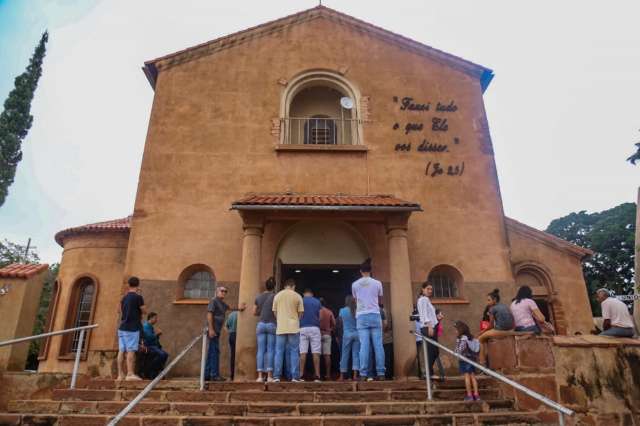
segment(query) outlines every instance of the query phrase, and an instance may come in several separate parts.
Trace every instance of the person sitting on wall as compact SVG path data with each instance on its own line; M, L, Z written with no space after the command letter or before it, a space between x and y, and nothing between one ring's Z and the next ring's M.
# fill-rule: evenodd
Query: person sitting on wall
M372 266L370 257L360 265L361 278L355 281L352 285L352 295L356 301L356 320L360 343L360 380L366 380L370 381L374 379L368 376L369 370L372 366L368 364L373 345L378 380L385 380L385 359L382 334L382 322L380 309L380 305L383 301L383 288L381 282L371 277Z
M495 289L488 294L487 301L488 305L490 305L489 312L490 323L489 328L480 333L478 337L480 344L479 360L482 364L487 365L486 354L487 356L487 340L494 337L509 335L513 333L514 323L514 319L512 314L508 307L500 302L500 298L499 289Z
M159 340L159 336L163 333L160 329L154 326L157 322L158 318L158 314L154 312L150 312L147 316L147 320L143 325L143 342L148 354L150 358L150 365L146 368L149 378L153 379L163 370L168 357L168 353L162 349Z
M140 294L139 281L137 277L133 276L128 279L128 288L127 292L120 302L121 321L117 332L119 349L117 357L118 376L116 380L142 380L139 376L135 374L135 361L136 353L139 349L141 322L142 314L146 312L143 298ZM125 356L126 358L126 370L125 367Z
M276 331L276 343L273 379L274 382L279 382L282 375L285 350L289 355L287 361L291 379L292 382L303 382L300 378L299 360L300 338L300 319L304 311L304 306L302 298L299 294L295 292L295 281L290 278L284 282L284 290L280 291L273 299L272 309L276 317L277 324Z
M227 287L219 286L216 290L216 295L209 303L207 309L207 318L209 345L205 369L205 379L213 381L224 381L225 379L219 375L219 339L222 328L225 321L225 317L227 310L238 311L244 311L246 304L242 303L236 308L230 308L224 301L228 291Z
M325 367L325 376L326 380L331 380L331 355L332 337L336 327L336 322L335 317L332 311L326 307L326 303L325 299L320 297L321 309L319 314L320 318L321 344L321 352Z
M320 313L322 306L319 300L315 298L311 289L308 288L303 291L304 296L303 299L304 312L300 322L300 375L304 376L307 355L310 345L313 359L314 379L315 383L320 381L320 357L322 350L321 346Z
M598 335L617 337L634 337L634 322L625 303L611 296L609 292L606 288L601 288L596 291L596 296L601 305L603 322L603 331Z
M536 334L541 334L541 329L539 324L545 324L546 320L544 316L533 299L532 289L528 286L524 285L519 288L516 295L511 304L510 309L514 319L515 327L515 332L532 332Z

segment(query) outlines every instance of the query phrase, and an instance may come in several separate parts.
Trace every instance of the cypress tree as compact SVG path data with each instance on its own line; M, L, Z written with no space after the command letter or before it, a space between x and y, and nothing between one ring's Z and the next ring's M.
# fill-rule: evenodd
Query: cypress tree
M15 79L14 89L9 94L4 104L4 109L0 116L0 207L5 203L9 186L13 183L17 167L22 158L21 143L26 136L33 122L33 118L30 113L31 104L42 70L42 64L46 50L45 46L48 39L48 32L44 31L25 71Z

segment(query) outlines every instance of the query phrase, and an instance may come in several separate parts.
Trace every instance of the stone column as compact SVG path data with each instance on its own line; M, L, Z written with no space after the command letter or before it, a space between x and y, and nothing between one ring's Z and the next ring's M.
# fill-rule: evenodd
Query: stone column
M640 297L640 227L640 188L639 186L636 208L636 220L635 243L635 264L634 268L635 274L635 289L634 294L638 297ZM640 300L636 299L634 302L634 316L636 327L636 333L640 333Z
M409 317L413 308L413 299L407 234L408 214L390 216L387 220L387 233L389 250L391 310L393 338L394 362L394 376L399 379L407 378L411 373L412 366L416 358L415 336L409 333L413 329Z
M256 338L255 331L257 319L253 314L253 306L256 295L262 290L260 279L261 245L264 225L262 217L249 214L243 214L243 224L244 234L243 238L241 268L239 288L239 304L245 303L247 307L244 311L238 313L236 345L235 372L234 381L254 380L256 372Z

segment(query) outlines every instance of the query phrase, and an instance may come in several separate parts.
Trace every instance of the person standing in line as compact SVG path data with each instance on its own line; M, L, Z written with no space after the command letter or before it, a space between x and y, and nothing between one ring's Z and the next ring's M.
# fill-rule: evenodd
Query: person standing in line
M219 339L225 319L227 310L238 311L242 311L246 308L246 304L242 304L236 308L230 308L224 301L228 291L227 287L221 286L216 288L215 297L210 300L207 309L207 325L208 329L209 345L205 369L205 379L213 381L226 381L219 373L219 360L220 348Z
M536 334L541 334L541 329L538 324L545 324L546 320L544 316L533 299L533 294L532 289L528 286L524 285L519 288L516 295L511 304L510 309L514 319L515 331L518 332L532 332Z
M633 319L625 303L615 298L611 297L609 292L606 288L601 288L596 291L596 296L601 305L602 310L603 326L604 331L601 332L600 335L614 337L634 337L634 324Z
M349 368L349 357L351 354L352 366L352 376L354 381L358 378L359 368L359 357L360 345L356 321L356 305L355 300L352 295L347 295L345 299L345 306L340 309L338 319L338 328L342 331L341 342L340 373L339 381L347 379L347 375Z
M371 277L372 266L370 257L364 261L360 266L361 278L355 281L352 285L352 295L356 301L356 321L360 342L360 380L373 380L373 378L367 376L369 372L369 359L372 348L375 355L376 370L378 380L385 380L385 359L382 335L382 322L380 310L380 305L383 300L383 290L381 282Z
M146 308L143 297L139 293L139 279L133 276L128 279L128 289L126 294L122 299L120 303L121 321L117 332L119 349L117 357L118 375L117 380L142 380L139 376L135 374L135 359L139 346L142 314L146 313ZM125 356L126 358L126 378L125 375Z
M315 298L311 289L308 288L304 290L304 296L303 300L304 312L300 322L300 375L304 376L307 355L310 345L313 359L314 379L315 383L320 381L320 356L322 351L321 344L320 318L321 304L319 300Z
M435 309L436 314L436 318L438 321L436 328L436 334L438 338L438 341L440 341L443 334L443 325L444 313L439 309ZM438 353L438 357L436 359L436 364L438 368L439 376L440 381L444 381L445 374L443 366L440 358Z
M227 318L225 325L228 331L228 340L230 351L230 377L232 381L234 379L235 367L235 357L236 341L237 325L237 321L238 311L232 311Z
M321 352L325 367L325 380L331 380L331 354L332 338L336 325L335 317L332 311L326 307L326 303L325 299L320 297L321 309L319 314L321 337Z
M499 289L495 289L487 296L487 302L489 306L489 315L490 321L489 328L481 332L478 336L478 340L480 343L480 348L479 359L481 364L487 365L487 340L492 337L508 335L513 334L514 322L513 316L509 308L500 302L500 298Z
M275 287L275 279L271 276L265 283L266 290L256 297L253 312L254 316L258 316L258 323L256 327L257 347L256 361L258 377L255 381L262 382L265 380L265 374L268 382L273 382L273 375L276 335L276 319L273 310L273 302L275 295L274 291Z
M381 317L383 321L383 345L385 357L385 377L388 379L393 379L393 340L392 319L389 311L381 304L380 306L381 312Z
M457 321L453 324L457 331L457 336L455 352L475 362L477 358L479 347L479 343L470 332L468 325L461 321ZM478 383L475 374L475 369L472 365L465 361L459 359L459 371L464 377L465 381L466 395L463 401L476 401L480 400L478 389Z
M290 278L284 282L284 289L274 296L272 309L275 314L277 323L276 332L276 344L273 379L273 382L279 382L282 375L284 357L285 349L289 356L289 368L292 382L303 382L300 378L299 359L300 337L300 319L304 311L304 306L302 298L299 294L295 292L295 281Z
M152 358L150 372L152 378L155 378L163 369L168 358L167 352L163 350L159 342L159 337L162 333L161 329L155 326L159 317L156 312L150 312L147 316L147 320L143 325L143 340L144 344Z
M417 303L417 307L420 321L422 334L437 342L438 340L436 329L438 322L435 310L430 299L433 294L433 286L427 281L422 284L422 294ZM428 374L430 374L433 379L436 379L434 372L434 364L439 355L439 347L427 342L427 354L428 360L426 368Z

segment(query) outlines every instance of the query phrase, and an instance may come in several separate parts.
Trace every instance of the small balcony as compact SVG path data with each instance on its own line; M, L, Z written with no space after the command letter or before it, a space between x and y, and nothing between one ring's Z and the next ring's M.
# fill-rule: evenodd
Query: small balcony
M305 145L329 148L333 146L348 146L361 145L359 134L359 120L355 119L336 118L328 117L316 117L307 118L301 117L289 117L281 119L281 130L284 135L282 142L285 145Z

